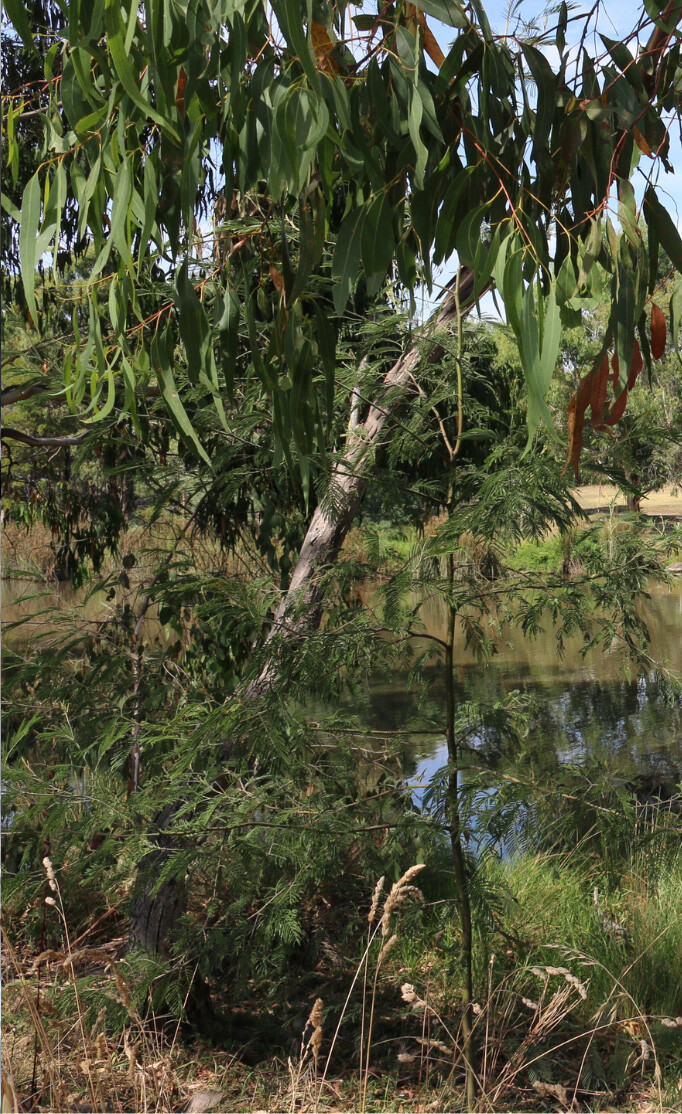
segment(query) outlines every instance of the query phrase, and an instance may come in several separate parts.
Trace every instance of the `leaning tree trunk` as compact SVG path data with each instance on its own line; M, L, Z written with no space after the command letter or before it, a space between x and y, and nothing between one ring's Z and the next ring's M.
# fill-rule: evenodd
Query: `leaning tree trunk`
M404 404L414 386L414 373L423 358L423 343L433 340L427 359L432 363L441 358L443 350L438 341L438 332L472 305L474 274L469 268L460 268L457 289L449 289L437 315L418 336L418 342L403 355L386 374L379 392L363 420L359 421L357 407L353 407L345 451L334 467L330 489L331 498L322 501L315 511L305 537L289 587L277 610L265 644L273 643L273 651L260 675L247 686L241 695L242 700L254 699L262 695L276 682L280 647L303 638L318 626L321 618L324 573L334 564L361 504L374 464L384 444L384 432L391 419ZM185 907L184 879L169 877L155 893L155 881L172 852L173 841L166 833L181 802L174 806L166 806L155 818L150 838L155 847L141 861L130 923L131 942L147 950L164 953ZM223 758L233 753L237 742L231 739L224 748Z

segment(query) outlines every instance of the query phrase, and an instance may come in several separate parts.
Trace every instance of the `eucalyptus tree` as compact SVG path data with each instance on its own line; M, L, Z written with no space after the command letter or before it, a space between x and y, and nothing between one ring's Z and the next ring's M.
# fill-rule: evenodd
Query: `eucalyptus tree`
M645 4L622 43L599 32L599 7L581 17L561 3L554 24L525 24L497 36L481 4L442 0L358 10L345 4L321 4L148 0L143 4L24 4L10 0L4 6L23 46L30 80L5 92L7 163L16 184L20 153L39 121L40 150L19 204L9 192L3 205L19 229L20 268L11 285L39 339L44 315L36 294L37 267L58 269L67 253L93 252L58 386L85 431L121 407L135 420L140 396L160 391L181 441L210 463L187 405L187 390L201 391L227 429L224 400L233 397L238 377L253 378L271 411L274 456L299 471L306 494L319 476L316 465L334 402L337 344L379 291L433 286L435 267L450 265L454 273L442 307L429 326L437 359L437 332L494 284L517 341L526 385L529 446L539 422L552 423L545 399L559 353L561 330L601 300L609 305L597 353L569 408L569 458L577 469L588 405L595 425L618 421L642 360L659 354L666 321L654 306L650 335L646 310L658 280L659 245L663 242L674 267L682 270L682 242L657 179L670 170L668 129L679 124L680 5ZM315 621L317 572L335 556L358 507L389 414L403 404L422 353L418 344L389 371L378 396L357 409L346 452L337 458L329 498L316 511L279 621L304 597L308 627ZM677 333L682 293L676 286L671 302L671 329ZM31 381L11 386L12 397L45 387ZM646 230L643 236L634 186L640 180ZM241 329L247 330L246 361L239 358ZM445 55L433 31L452 44ZM189 381L181 390L180 364Z
M308 506L316 505L296 568L271 627L272 650L247 696L272 687L283 642L307 636L319 620L321 573L335 558L362 499L373 462L390 435L392 419L417 391L420 365L438 363L447 331L460 341L454 369L461 401L461 319L489 287L495 286L518 346L526 393L529 454L540 423L553 427L546 399L560 349L562 329L602 301L609 307L593 360L570 405L568 459L577 468L588 406L595 426L618 420L643 360L659 356L667 327L658 310L649 315L662 242L676 270L682 272L682 241L657 178L670 171L669 129L679 123L681 5L647 0L623 42L599 33L599 6L582 17L562 2L553 22L494 33L481 1L435 0L361 7L294 0L102 0L94 5L58 0L58 34L40 24L42 8L6 0L4 6L29 57L40 59L45 79L6 91L7 165L14 167L21 128L29 118L41 122L39 160L18 201L6 198L5 210L19 228L20 273L11 274L12 289L39 341L44 322L36 274L49 255L57 275L63 253L92 252L58 387L84 431L123 409L140 436L140 400L159 392L184 450L215 466L192 414L198 397L231 436L227 405L249 381L270 415L274 460L298 473ZM378 295L388 300L435 287L439 267L452 268L442 304L389 369L372 397L348 391L348 435L330 444L339 338L352 335ZM148 943L174 923L179 891L170 884L138 902L138 937ZM671 301L671 331L677 334L682 296L677 286ZM460 408L455 448L466 433Z

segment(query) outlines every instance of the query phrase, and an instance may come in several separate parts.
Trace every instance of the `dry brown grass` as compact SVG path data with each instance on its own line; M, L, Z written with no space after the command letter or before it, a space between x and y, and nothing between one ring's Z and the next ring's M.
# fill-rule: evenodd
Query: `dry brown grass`
M70 937L54 865L45 857L43 909L62 945L36 954L15 945L3 926L4 1016L2 1058L5 1079L3 1111L87 1112L204 1112L320 1114L399 1110L411 1114L463 1110L464 1056L457 987L422 957L406 969L398 943L407 938L402 916L407 905L422 902L422 894L412 883L422 864L411 868L389 889L378 883L372 895L362 956L350 976L345 1001L326 1006L316 994L300 1039L298 1056L283 1062L274 1052L254 1068L220 1047L182 1043L179 1025L162 1026L156 1018L141 1017L118 952L101 943L87 947ZM502 965L494 955L489 956L487 983L474 1007L474 1034L478 1048L477 1114L562 1111L591 1112L613 1110L613 1096L604 1089L587 1089L581 1073L592 1046L626 1049L620 1110L651 1114L680 1109L663 1095L653 1022L682 1034L682 1018L648 1017L626 989L622 978L609 975L611 990L596 997L592 985L604 967L586 952L557 947L555 963ZM112 999L124 1012L125 1024L114 1033L107 1030L105 1007L88 1021L76 981L95 969L102 1000ZM351 1001L361 1003L362 1029L359 1052L339 1051L339 1034L349 1018ZM75 1003L71 1015L54 1005L67 993ZM542 1065L550 1063L552 1075L543 1077ZM631 966L639 958L623 955Z
M587 485L577 488L574 493L579 504L585 510L600 510L608 513L611 506L616 507L626 507L626 497L613 485L604 484L602 485ZM641 511L648 514L673 515L682 515L682 486L669 485L644 497L641 502Z
M251 578L266 571L266 561L253 549L247 549L246 544L239 546L231 553L222 549L217 538L195 529L185 529L182 520L161 518L152 525L142 523L132 526L121 534L118 540L118 554L105 557L99 576L120 570L121 559L131 553L137 560L132 579L143 581L153 574L162 558L174 549L179 557L190 558L195 570L209 573L220 572L227 576ZM1 546L2 576L17 575L27 577L35 576L51 580L55 579L55 540L49 530L40 523L33 524L30 529L15 522L7 521L2 524Z

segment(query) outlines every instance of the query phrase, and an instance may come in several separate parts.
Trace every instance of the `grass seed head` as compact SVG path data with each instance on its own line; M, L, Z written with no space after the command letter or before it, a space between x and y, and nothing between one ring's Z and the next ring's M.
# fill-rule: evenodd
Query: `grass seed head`
M117 966L113 966L115 982L121 1004L128 1008L130 1007L130 996L129 987L127 981L121 973Z
M320 1051L323 1035L323 1000L320 998L316 998L310 1013L307 1024L313 1027L313 1031L307 1046L312 1051L315 1067L317 1069Z
M418 899L423 901L423 894L415 887L410 885L411 880L427 865L422 863L411 866L392 887L385 901L381 921L381 933L383 937L387 937L390 926L390 918L396 907L409 895L414 896L418 895Z
M129 1077L131 1081L135 1081L135 1070L137 1065L138 1057L139 1042L134 1044L130 1044L125 1036L124 1041L124 1053L129 1062Z
M106 1016L106 1006L103 1006L99 1011L94 1023L90 1031L90 1036L91 1040L99 1039L99 1035L103 1033Z
M414 877L424 869L426 865L425 863L418 863L409 868L398 881L395 885L395 888L401 889L406 885L411 882L412 878Z
M437 1039L433 1038L416 1037L415 1039L428 1050L434 1049L446 1055L453 1056L454 1048Z
M378 881L375 887L372 899L370 910L368 916L368 921L371 925L375 919L378 907L380 897L385 881L385 876L382 876Z
M308 1024L314 1028L321 1027L323 1018L323 1008L324 1004L322 999L318 997L315 1001L311 1010L308 1020Z
M404 1001L412 1005L414 1009L418 1010L426 1008L427 1003L418 996L412 984L408 983L404 983L401 987L401 994Z
M390 949L394 946L398 938L397 934L393 934L382 946L379 954L377 962L381 963Z

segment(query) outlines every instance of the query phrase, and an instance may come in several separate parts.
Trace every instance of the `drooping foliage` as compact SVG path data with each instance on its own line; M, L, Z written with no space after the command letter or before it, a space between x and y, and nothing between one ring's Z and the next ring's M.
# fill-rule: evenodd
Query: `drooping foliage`
M16 184L28 127L39 123L40 149L20 200L8 195L4 208L20 228L21 285L15 288L35 329L43 328L36 270L48 260L58 269L65 253L94 252L85 287L86 321L74 319L74 343L66 346L62 369L68 404L88 424L109 416L120 393L133 416L140 390L158 383L179 435L200 454L206 454L175 378L176 361L184 356L191 384L202 389L221 417L238 373L252 376L271 405L278 452L298 461L306 488L319 430L330 417L338 333L346 327L353 296L365 298L394 283L413 293L417 282L434 283L434 268L455 259L475 270L477 295L494 282L517 340L526 382L529 430L552 421L544 401L559 352L561 329L603 298L611 304L601 352L574 409L569 458L575 461L587 396L601 421L616 422L635 374L637 333L645 360L659 351L663 325L657 315L648 338L645 307L657 281L659 245L663 242L675 268L682 269L682 242L657 179L660 168L670 171L668 130L679 112L679 8L648 3L624 42L613 41L562 3L552 27L520 26L503 36L494 34L480 1L434 0L361 10L345 4L198 0L59 4L46 9L13 1L5 6L23 46L30 79L7 93L5 114L8 164ZM236 366L240 322L248 328L247 371ZM679 324L680 295L672 303L673 332ZM645 237L636 200L644 192ZM611 387L602 368L613 351Z

